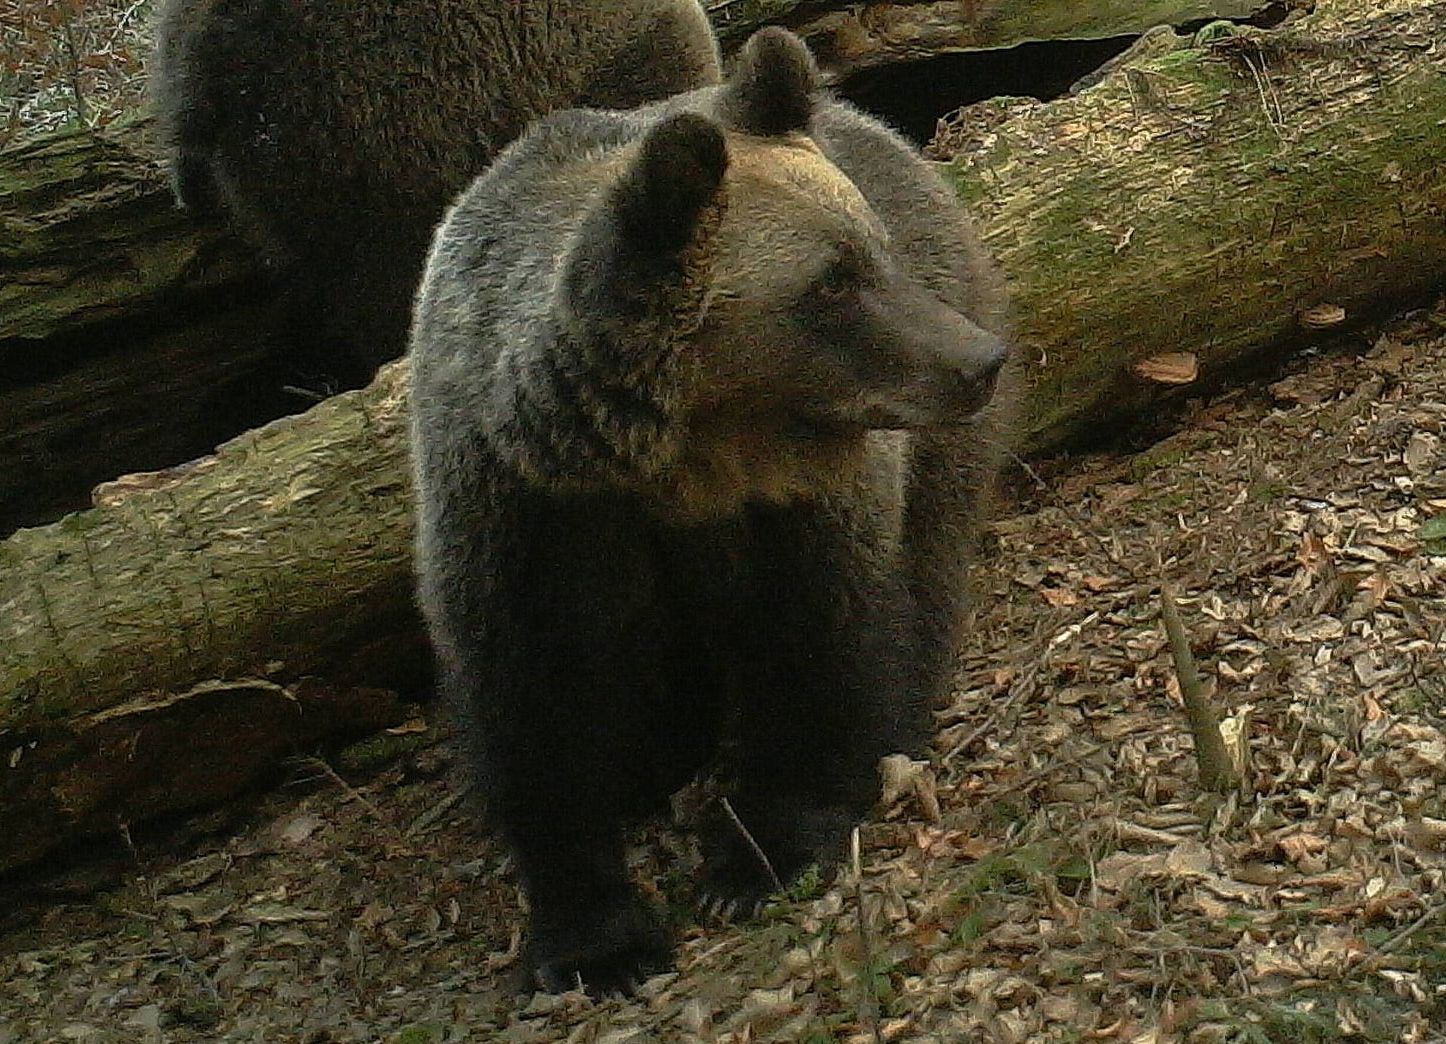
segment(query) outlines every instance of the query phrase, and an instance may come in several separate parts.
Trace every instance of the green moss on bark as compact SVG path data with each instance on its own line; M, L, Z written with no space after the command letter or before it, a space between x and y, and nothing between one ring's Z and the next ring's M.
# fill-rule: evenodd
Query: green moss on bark
M1427 292L1446 275L1446 186L1440 141L1446 124L1446 56L1408 44L1446 30L1446 15L1437 5L1398 3L1391 9L1338 0L1286 33L1249 32L1142 61L1090 91L1054 104L1042 118L1005 123L983 148L957 157L951 170L962 197L982 215L986 241L1011 277L1018 328L1025 344L1046 361L1036 371L1028 419L1031 445L1056 443L1086 415L1105 420L1119 409L1137 408L1147 392L1125 373L1132 362L1178 345L1194 347L1207 374L1229 366L1243 354L1299 336L1298 312L1326 300L1354 314Z

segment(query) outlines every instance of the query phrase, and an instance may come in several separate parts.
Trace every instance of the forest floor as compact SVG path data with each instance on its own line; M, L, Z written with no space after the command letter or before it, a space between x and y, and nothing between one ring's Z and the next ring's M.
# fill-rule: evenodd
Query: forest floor
M0 147L37 134L80 125L101 126L138 108L145 88L145 58L151 46L151 18L160 0L0 0Z
M955 694L928 762L900 762L875 819L862 829L860 860L832 882L801 887L747 924L701 924L691 909L692 854L679 831L655 826L635 847L638 874L673 913L681 936L678 972L654 978L634 1001L527 993L519 965L520 894L497 843L481 834L447 780L453 747L423 720L387 740L413 749L376 761L367 746L298 764L292 783L163 842L140 843L119 880L81 864L0 913L0 1041L529 1042L1189 1042L1446 1041L1446 323L1445 305L1404 316L1350 350L1299 358L1286 376L1196 407L1182 430L1142 453L1053 462L996 526ZM1174 588L1197 661L1244 769L1241 789L1225 799L1202 793L1159 609L1161 581Z

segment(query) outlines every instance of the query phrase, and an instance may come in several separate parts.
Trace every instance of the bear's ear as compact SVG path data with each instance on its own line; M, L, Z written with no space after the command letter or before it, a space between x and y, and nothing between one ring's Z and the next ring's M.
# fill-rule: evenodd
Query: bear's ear
M818 69L804 42L797 35L778 27L769 27L756 32L746 43L736 60L726 89L724 115L729 124L744 132L764 136L777 136L806 130L812 117L819 80Z
M638 155L618 185L614 197L614 210L626 243L653 252L670 253L682 250L692 239L703 211L716 198L729 163L723 130L713 121L698 114L684 113L667 118L647 132Z

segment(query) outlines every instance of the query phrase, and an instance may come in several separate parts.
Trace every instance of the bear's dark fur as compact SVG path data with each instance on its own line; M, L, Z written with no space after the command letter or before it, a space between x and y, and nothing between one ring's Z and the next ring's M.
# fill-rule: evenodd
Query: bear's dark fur
M728 83L629 113L566 111L541 120L462 195L437 233L418 300L411 351L420 594L449 696L462 711L491 809L506 832L531 904L530 957L545 986L614 989L666 961L670 942L626 875L622 832L703 767L718 768L740 818L782 879L834 854L874 796L876 759L924 738L927 700L948 680L969 527L991 470L1000 418L990 398L1005 358L1002 290L948 188L889 130L818 91L809 54L791 33L767 29L749 41ZM744 838L723 821L704 840L708 893L749 904L770 890L771 877Z
M379 363L401 354L430 233L452 198L536 117L576 106L630 107L718 81L718 58L711 29L697 0L623 0L538 3L515 0L167 0L157 20L157 50L152 66L153 102L178 198L198 211L220 207L271 259L300 324L292 344L346 386L364 382Z

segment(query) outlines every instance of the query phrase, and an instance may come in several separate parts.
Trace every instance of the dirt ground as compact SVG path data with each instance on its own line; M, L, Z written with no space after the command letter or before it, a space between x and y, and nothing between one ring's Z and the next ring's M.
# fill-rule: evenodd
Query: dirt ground
M8 909L0 944L0 1041L531 1042L1180 1042L1446 1041L1446 304L1402 318L1353 350L1300 359L1287 377L1197 408L1180 432L1140 454L1055 462L997 526L997 548L978 569L981 592L955 694L928 762L894 761L878 817L862 829L860 861L830 885L806 884L749 924L700 924L690 907L690 850L674 830L656 828L637 845L638 872L673 910L682 936L678 973L653 978L636 1001L519 993L520 895L497 844L481 835L445 777L452 749L422 720L390 739L412 751L378 764L370 747L296 765L292 783L215 822L191 823L190 840L140 844L119 882L96 886L81 868ZM1161 581L1173 587L1201 674L1243 770L1240 790L1223 799L1202 793L1158 605Z

